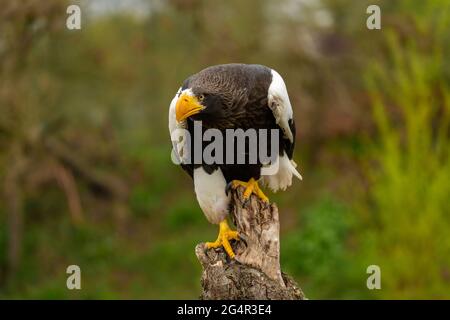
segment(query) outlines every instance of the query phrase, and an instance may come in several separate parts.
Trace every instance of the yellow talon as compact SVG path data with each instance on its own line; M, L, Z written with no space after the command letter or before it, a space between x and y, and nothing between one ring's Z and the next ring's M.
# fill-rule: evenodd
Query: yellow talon
M230 257L234 259L235 255L233 251L229 242L229 240L239 240L239 236L237 231L234 231L230 229L226 220L223 220L219 225L219 234L217 240L214 242L208 242L207 241L206 246L208 249L213 248L217 248L222 246Z
M247 182L245 182L238 180L233 180L232 184L234 188L238 187L239 186L243 186L245 189L243 196L244 196L244 199L248 199L253 192L256 196L258 196L262 201L266 202L270 202L268 198L263 192L259 186L258 183L259 182L252 178Z

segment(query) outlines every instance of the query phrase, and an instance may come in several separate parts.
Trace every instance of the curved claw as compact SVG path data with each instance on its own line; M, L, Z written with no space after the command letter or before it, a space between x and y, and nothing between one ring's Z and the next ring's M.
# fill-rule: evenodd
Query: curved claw
M207 241L206 246L208 249L213 248L223 247L226 252L230 257L234 259L235 255L232 249L229 241L232 240L239 240L239 235L237 231L234 231L230 229L225 219L219 224L219 234L217 240L213 242L208 242Z
M245 190L243 194L244 201L244 205L246 205L252 193L253 194L254 194L261 199L264 203L269 203L269 199L268 198L263 192L259 186L258 181L253 178L251 178L248 182L244 182L239 180L234 180L227 184L226 189L225 191L227 195L231 188L237 188L238 186L242 186L246 189Z

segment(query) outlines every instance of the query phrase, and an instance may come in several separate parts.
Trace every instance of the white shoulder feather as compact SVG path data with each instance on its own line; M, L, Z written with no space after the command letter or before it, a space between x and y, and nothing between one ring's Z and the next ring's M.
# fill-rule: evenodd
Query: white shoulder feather
M292 108L287 91L286 86L282 78L279 73L272 69L271 71L272 75L272 81L269 87L268 92L268 104L275 118L276 122L282 130L285 137L289 139L292 143L294 140L293 134L289 126L289 122L293 117L293 112Z
M174 161L178 161L182 163L184 158L187 157L187 146L186 142L187 140L185 136L187 127L186 121L178 122L176 120L176 114L175 109L177 100L181 92L181 86L172 100L169 107L169 130L173 147L173 152L176 153L171 155L175 157Z

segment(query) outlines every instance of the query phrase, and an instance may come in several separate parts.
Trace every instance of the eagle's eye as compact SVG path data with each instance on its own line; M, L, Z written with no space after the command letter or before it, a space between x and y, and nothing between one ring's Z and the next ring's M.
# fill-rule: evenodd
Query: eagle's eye
M199 101L203 101L205 97L203 94L200 94L198 97Z

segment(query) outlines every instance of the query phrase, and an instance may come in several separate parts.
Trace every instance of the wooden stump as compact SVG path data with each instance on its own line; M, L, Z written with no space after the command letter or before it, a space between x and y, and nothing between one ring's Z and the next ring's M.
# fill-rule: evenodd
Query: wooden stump
M197 245L195 251L203 269L201 280L202 290L201 299L300 299L305 299L303 292L292 278L281 272L279 257L280 240L279 235L279 220L278 209L275 204L266 204L253 194L246 203L243 199L243 187L236 190L231 190L231 217L242 239L231 244L236 255L235 259L230 259L222 248L208 250L203 243Z

